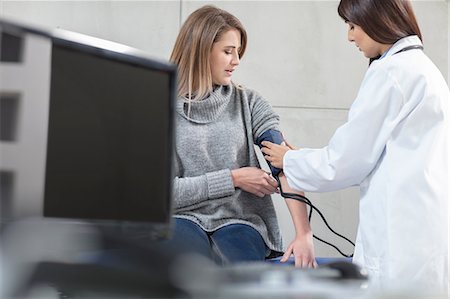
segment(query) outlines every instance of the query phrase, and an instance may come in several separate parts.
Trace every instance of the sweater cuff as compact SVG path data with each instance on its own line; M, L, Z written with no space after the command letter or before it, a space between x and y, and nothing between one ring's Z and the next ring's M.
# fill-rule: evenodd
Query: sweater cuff
M231 172L228 168L223 170L207 173L206 174L207 181L208 187L208 198L218 198L228 196L233 194L235 190L231 175Z

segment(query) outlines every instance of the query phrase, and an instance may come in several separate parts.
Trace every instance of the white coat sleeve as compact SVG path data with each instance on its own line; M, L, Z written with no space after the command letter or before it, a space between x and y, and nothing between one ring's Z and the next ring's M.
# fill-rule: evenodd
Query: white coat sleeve
M363 179L375 168L382 155L386 144L393 129L400 120L400 114L404 101L403 95L396 81L384 70L371 67L367 72L355 101L350 109L348 121L338 129L332 137L328 145L320 149L312 149L290 150L284 156L284 170L290 186L299 190L314 192L328 192L360 184Z

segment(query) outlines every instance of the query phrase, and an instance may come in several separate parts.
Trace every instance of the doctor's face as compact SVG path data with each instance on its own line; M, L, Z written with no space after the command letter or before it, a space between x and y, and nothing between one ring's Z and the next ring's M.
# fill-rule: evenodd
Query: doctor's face
M241 45L241 36L239 30L231 29L223 34L219 41L214 43L210 54L210 62L212 78L214 84L219 85L229 85L231 81L232 74L239 64L240 61L239 52Z
M361 27L350 22L347 22L348 26L348 40L354 43L364 55L368 58L374 58L382 54L389 49L390 45L386 45L375 41L368 35L367 35Z

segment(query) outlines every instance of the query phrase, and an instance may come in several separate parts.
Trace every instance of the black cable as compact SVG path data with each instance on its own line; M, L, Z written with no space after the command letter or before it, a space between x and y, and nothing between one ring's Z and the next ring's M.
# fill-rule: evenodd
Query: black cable
M341 238L347 241L354 246L356 245L350 240L346 237L338 233L332 229L326 220L324 216L318 208L314 206L308 198L302 195L298 194L290 193L286 193L282 190L281 183L277 175L275 177L278 182L279 187L280 191L280 195L284 198L288 198L296 200L302 202L306 204L310 207L309 217L308 218L310 223L312 215L312 211L314 210L318 213L329 230L336 235ZM353 254L349 255L345 254L336 246L320 238L313 234L313 237L319 241L332 247L336 249L339 253L345 257L349 258L353 257Z

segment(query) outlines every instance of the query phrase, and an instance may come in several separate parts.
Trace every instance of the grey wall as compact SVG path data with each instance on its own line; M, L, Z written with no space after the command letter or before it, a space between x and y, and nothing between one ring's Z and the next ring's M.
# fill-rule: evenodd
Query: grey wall
M241 19L249 34L248 49L235 76L235 81L257 90L270 101L280 115L285 137L293 144L304 147L319 147L325 145L337 127L345 122L349 108L356 95L358 88L367 66L367 61L355 47L347 41L346 26L335 12L339 1L121 1L2 1L0 3L0 15L18 20L49 27L57 27L111 40L141 49L161 58L168 58L180 25L193 10L207 3L212 3L231 12ZM450 43L449 32L450 1L413 1L416 13L423 32L426 52L437 65L448 80L450 67L449 54ZM326 216L331 226L337 231L351 238L355 238L358 219L358 188L351 188L337 192L320 194L307 194ZM285 242L295 236L288 210L282 199L274 196ZM351 252L353 248L330 235L316 214L313 218L312 225L316 234L339 245L345 252ZM335 250L316 242L316 252L318 256L339 256Z

